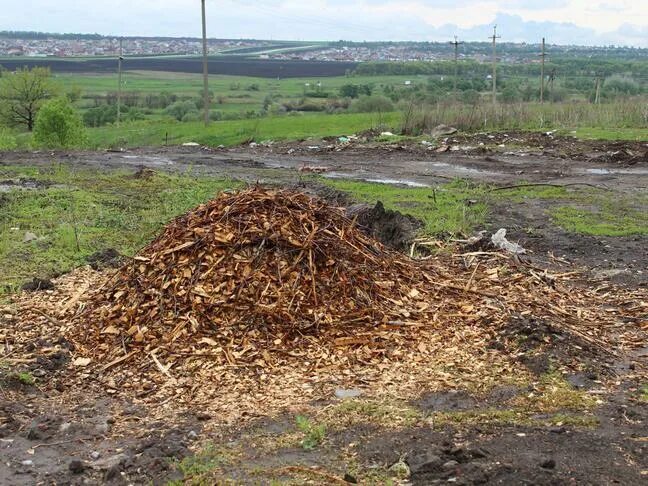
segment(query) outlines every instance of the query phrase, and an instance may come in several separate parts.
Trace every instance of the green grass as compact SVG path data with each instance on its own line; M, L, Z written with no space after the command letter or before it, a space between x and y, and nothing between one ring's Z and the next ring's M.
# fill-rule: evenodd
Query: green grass
M648 212L645 207L641 209L633 209L619 200L602 202L597 208L582 208L570 206L562 206L550 211L556 224L570 231L595 236L617 236L648 235Z
M169 482L167 486L179 486L187 484L205 486L213 484L214 478L218 476L222 467L227 466L232 461L231 451L217 447L212 444L207 444L199 453L187 457L175 464L176 470L182 474L183 480Z
M373 204L377 201L382 201L387 209L395 209L415 217L424 223L423 233L431 235L454 234L466 234L470 232L477 226L484 223L487 213L487 207L483 200L484 190L481 186L477 186L466 181L458 180L442 185L437 188L410 188L378 183L363 182L321 178L323 183L336 189L347 193L356 200ZM478 199L476 204L468 202Z
M644 142L648 141L648 128L602 128L604 127L592 128L582 127L575 130L576 137L581 139L614 140L623 140Z
M326 426L323 424L314 424L311 420L304 416L296 416L296 425L303 435L301 442L301 446L306 450L311 450L317 447L324 439L326 435Z
M379 114L312 115L271 117L256 119L213 122L207 127L197 122L184 123L165 120L152 121L148 120L122 124L121 127L111 126L88 129L89 146L96 149L122 147L159 146L164 145L168 135L168 143L173 146L191 141L210 146L230 146L252 141L258 142L272 140L296 140L332 136L351 135L368 129L385 126L392 127L398 124L400 117L398 113ZM28 148L30 143L30 135L23 134L17 138L22 148Z
M648 195L620 193L587 187L562 187L530 186L490 193L494 201L518 204L525 204L530 200L545 200L547 204L547 212L555 224L569 231L577 233L598 236L621 236L644 235L648 234Z
M235 181L206 177L197 178L190 174L180 175L157 174L150 178L136 179L132 172L122 171L103 173L88 170L74 171L63 164L47 169L5 166L0 168L0 180L19 177L33 179L52 186L38 191L16 190L0 195L0 293L14 290L18 285L35 276L50 277L86 263L88 256L99 250L113 248L126 255L132 255L149 241L169 220L226 189L241 186ZM23 242L26 231L34 233L39 239L29 242Z

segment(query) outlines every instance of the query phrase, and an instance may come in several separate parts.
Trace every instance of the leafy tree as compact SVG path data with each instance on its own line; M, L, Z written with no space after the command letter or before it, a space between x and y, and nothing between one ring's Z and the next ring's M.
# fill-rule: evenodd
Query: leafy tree
M40 110L37 117L34 128L34 141L36 145L45 147L58 148L69 148L82 146L86 141L86 133L81 117L72 105L67 97L59 97L51 100L45 103Z
M341 86L339 91L341 97L353 98L357 98L362 95L371 96L373 90L370 85L365 85L347 84L342 86Z
M0 80L0 117L10 126L26 126L29 131L33 130L38 112L45 101L53 97L57 93L57 88L51 78L50 70L47 68L35 67L31 69L25 68L19 69L14 73L5 73Z

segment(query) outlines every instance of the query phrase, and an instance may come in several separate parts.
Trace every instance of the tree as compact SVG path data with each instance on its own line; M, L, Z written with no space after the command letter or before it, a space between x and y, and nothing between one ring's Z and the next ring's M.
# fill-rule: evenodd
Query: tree
M62 97L53 99L45 103L40 110L36 119L34 130L34 141L36 145L51 148L69 148L82 146L86 140L86 133L81 117L71 104L67 97Z
M31 69L25 68L19 69L14 73L6 73L0 80L0 115L7 124L14 126L25 125L29 131L33 130L38 112L45 101L54 96L57 92L56 85L52 82L49 68L35 67Z

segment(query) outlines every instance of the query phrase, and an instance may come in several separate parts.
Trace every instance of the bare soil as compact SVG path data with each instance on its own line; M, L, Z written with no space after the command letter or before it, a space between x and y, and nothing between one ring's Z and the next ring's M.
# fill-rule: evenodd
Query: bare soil
M495 426L491 424L386 428L367 423L329 434L322 446L308 452L297 446L255 447L260 437L277 437L294 428L294 418L268 417L237 427L221 426L218 417L204 416L200 410L180 416L170 413L153 416L145 409L113 396L97 387L81 390L32 386L14 378L0 384L0 483L11 485L52 484L162 484L180 477L173 464L193 454L192 445L210 442L219 447L238 445L242 456L219 466L224 476L239 484L269 484L269 475L258 475L258 470L276 470L275 479L294 479L284 466L318 467L329 472L339 482L354 482L356 473L349 468L348 453L366 470L385 468L402 459L410 466L412 484L648 484L648 408L640 399L633 364L627 360L616 364L618 388L612 393L600 392L602 403L594 413L599 426L556 425L551 427L520 425ZM630 195L648 189L647 144L583 142L538 135L531 138L518 134L450 138L448 143L461 149L440 153L418 145L338 145L328 141L285 144L217 150L182 147L136 150L127 152L1 153L0 164L50 165L54 161L97 170L138 167L177 172L192 167L193 172L289 185L301 182L300 166L326 167L325 176L431 186L458 177L506 186L523 181L557 184L592 184ZM495 206L488 222L490 228L507 227L511 239L534 251L535 264L555 264L548 254L589 270L594 278L605 282L611 278L630 287L645 286L648 276L648 241L645 236L606 238L573 234L553 225L545 213L545 202ZM520 356L520 363L538 374L546 372L552 355L588 354L579 343L566 342L553 332L549 323L520 322L511 324L511 338L523 336L528 346ZM426 413L437 411L465 411L503 408L509 399L528 394L528 390L502 386L485 399L461 390L421 390L421 399L412 405ZM34 363L32 372L43 383L53 380L67 363L65 354L46 363ZM601 380L595 361L587 371L569 378L575 386L596 392ZM97 265L110 264L119 255L97 255ZM332 484L322 475L308 477L314 484ZM317 405L323 409L339 400L333 397ZM648 352L634 357L645 362ZM52 343L34 343L37 348Z

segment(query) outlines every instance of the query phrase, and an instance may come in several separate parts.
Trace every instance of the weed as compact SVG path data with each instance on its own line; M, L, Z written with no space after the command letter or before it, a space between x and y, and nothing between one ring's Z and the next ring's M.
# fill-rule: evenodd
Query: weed
M326 426L323 424L313 424L306 416L297 416L296 419L297 428L303 433L303 438L300 443L305 450L311 450L318 446L324 439L326 434Z
M218 449L212 444L207 444L199 453L185 458L175 464L176 469L183 475L183 480L169 483L169 486L178 486L186 484L205 486L212 484L221 471L221 468L231 463L231 452L223 449Z
M648 403L648 384L646 384L641 387L640 388L638 392L638 397L640 401Z
M330 425L345 426L349 426L358 423L367 422L389 428L395 427L412 426L423 419L423 413L405 403L386 401L360 400L346 400L341 403L327 412L326 419Z
M33 376L30 373L26 372L20 372L16 374L16 379L21 383L28 386L32 386L35 384L35 380Z

